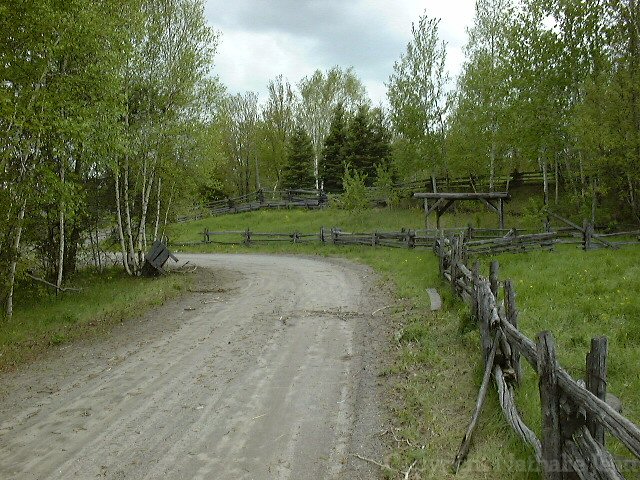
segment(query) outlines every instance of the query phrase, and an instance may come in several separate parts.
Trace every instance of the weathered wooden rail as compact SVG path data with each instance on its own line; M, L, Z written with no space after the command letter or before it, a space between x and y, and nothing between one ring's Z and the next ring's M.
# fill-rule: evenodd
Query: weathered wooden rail
M285 232L255 232L250 229L234 231L215 231L203 230L202 242L173 243L173 245L189 245L217 243L222 244L250 245L256 243L284 242L299 243L319 242L340 245L362 245L398 248L432 248L437 239L458 236L463 236L466 255L492 255L504 253L522 253L534 250L552 250L558 244L579 244L585 251L597 248L618 248L623 245L640 244L639 236L640 231L633 231L595 235L593 229L587 225L583 230L572 227L565 227L546 232L535 232L531 230L474 228L428 229L417 230L404 228L398 231L348 232L338 228L328 229L323 227L319 233Z
M291 189L289 190L267 192L260 190L244 195L212 202L205 207L205 211L210 216L229 214L241 213L265 209L302 208L313 209L322 208L327 204L328 198L326 194L320 190L309 190ZM202 218L202 212L188 216L182 216L177 219L179 223L191 220L195 217Z
M468 454L474 429L484 403L490 378L494 380L502 410L507 421L518 435L531 447L545 479L624 479L616 464L616 458L606 450L604 432L607 431L625 445L636 458L640 458L640 429L616 409L614 398L607 395L607 339L603 337L594 338L587 356L585 381L577 381L557 362L553 335L549 332L539 332L535 342L519 331L515 290L511 281L500 282L498 278L499 264L492 262L489 278L480 275L478 263L472 268L468 268L464 239L461 235L450 240L442 238L436 241L434 249L438 256L441 274L450 282L452 290L470 304L472 316L479 326L485 372L476 404L469 427L453 464L453 470L457 471ZM539 377L539 390L541 403L542 431L540 440L526 424L519 413L515 402L514 392L522 378L521 357L528 361ZM502 286L503 294L498 295Z

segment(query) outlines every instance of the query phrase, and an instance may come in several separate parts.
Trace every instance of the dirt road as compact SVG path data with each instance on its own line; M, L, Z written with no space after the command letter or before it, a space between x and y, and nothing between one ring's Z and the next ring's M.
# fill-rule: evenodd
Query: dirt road
M180 255L180 260L211 269L213 281L201 281L187 297L116 328L107 339L74 344L43 360L0 378L0 479L289 479L378 478L378 467L353 457L352 453L381 460L385 452L380 433L387 427L380 403L382 389L378 373L389 336L383 314L370 315L384 300L372 291L373 275L367 268L340 261L298 257L255 255Z

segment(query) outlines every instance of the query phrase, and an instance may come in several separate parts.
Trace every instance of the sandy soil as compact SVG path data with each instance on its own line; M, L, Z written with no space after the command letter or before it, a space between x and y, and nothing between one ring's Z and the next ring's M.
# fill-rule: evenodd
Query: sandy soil
M383 311L372 317L371 312L388 302L375 283L375 277L369 269L344 261L299 257L256 255L180 255L180 260L209 269L202 274L192 294L115 328L107 338L71 344L35 363L0 378L0 479L282 479L379 478L380 472L376 466L356 458L354 454L382 461L386 451L383 434L388 422L381 404L385 388L377 374L385 365L390 328Z

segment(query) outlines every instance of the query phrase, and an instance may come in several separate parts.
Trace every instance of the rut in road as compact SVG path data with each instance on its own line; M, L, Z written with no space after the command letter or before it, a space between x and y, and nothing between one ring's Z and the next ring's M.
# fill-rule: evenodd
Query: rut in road
M367 268L343 262L286 256L246 255L180 255L181 260L214 270L216 278L229 278L226 288L201 288L199 292L157 310L132 326L124 325L111 339L67 347L63 354L3 376L0 403L0 478L33 479L109 478L158 479L273 479L376 478L378 468L356 459L351 454L381 459L385 452L380 435L386 424L380 403L382 387L377 376L388 333L383 315L370 316L383 299L372 291L372 274Z

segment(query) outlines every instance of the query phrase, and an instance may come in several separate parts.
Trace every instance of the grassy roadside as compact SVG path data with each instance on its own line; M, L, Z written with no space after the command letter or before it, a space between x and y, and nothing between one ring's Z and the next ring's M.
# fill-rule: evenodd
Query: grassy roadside
M190 280L189 276L176 274L155 278L128 277L121 269L113 268L100 274L89 270L78 273L70 281L71 285L82 288L80 292L68 291L57 296L49 289L38 284L28 283L20 285L16 292L14 317L9 321L0 319L0 370L6 370L35 358L51 347L106 331L111 325L139 315L184 291Z
M493 258L501 263L500 279L513 279L516 287L520 329L533 340L540 331L549 330L554 334L559 361L574 378L584 378L585 356L589 350L591 338L603 335L608 337L609 345L607 389L623 401L623 414L635 423L640 424L640 379L637 370L640 360L640 299L637 294L640 289L640 248L635 246L616 251L604 250L586 252L565 246L553 252L535 252L525 255L501 255ZM539 429L540 417L537 378L530 367L526 364L524 385L518 390L517 402L527 422ZM613 439L607 443L616 454L629 455L626 449ZM640 471L624 472L627 478L639 478Z

